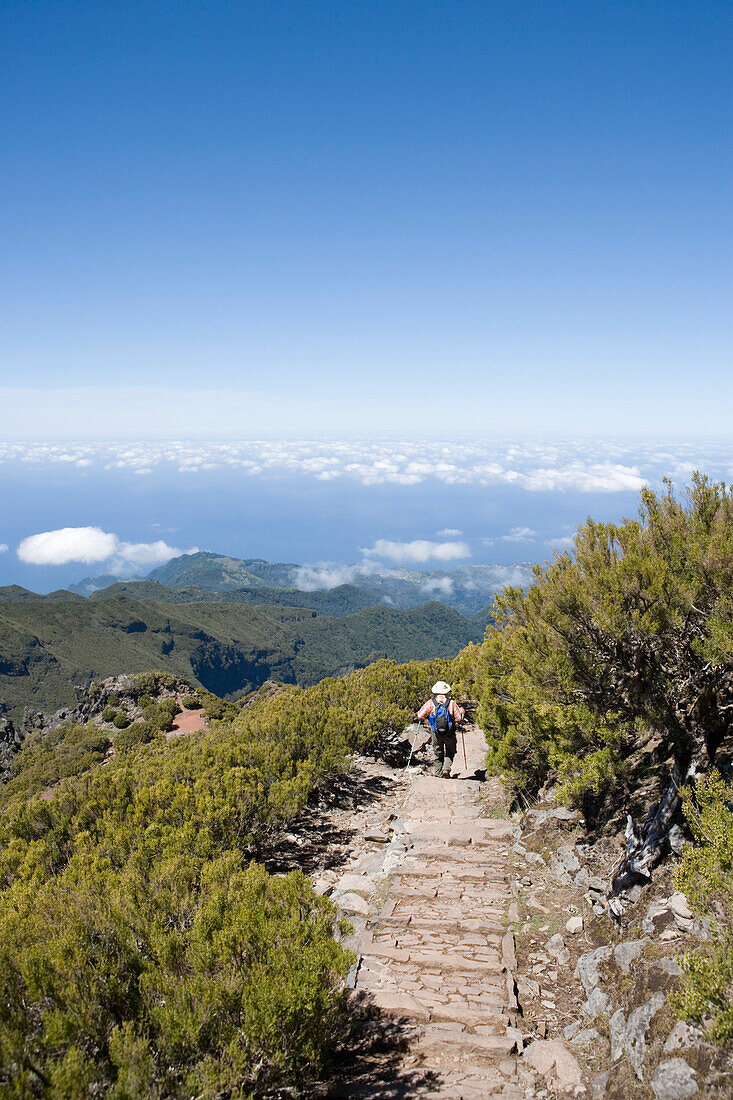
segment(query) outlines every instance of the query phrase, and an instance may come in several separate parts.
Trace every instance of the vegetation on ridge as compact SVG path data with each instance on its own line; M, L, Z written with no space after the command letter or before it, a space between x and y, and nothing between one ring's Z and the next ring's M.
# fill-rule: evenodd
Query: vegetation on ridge
M663 497L644 489L639 518L616 524L588 521L577 529L574 553L563 553L548 565L535 567L535 582L527 592L509 587L497 600L497 625L488 627L485 642L463 652L456 663L480 701L479 715L491 745L489 760L494 769L509 771L521 788L535 792L551 772L558 775L567 796L582 803L586 813L598 812L604 789L623 781L625 756L638 739L654 738L656 760L677 763L683 780L690 768L708 766L729 734L733 711L733 497L727 488L696 475L683 504L668 487Z
M341 982L350 959L333 938L337 916L329 900L317 897L302 874L273 879L253 862L326 776L344 766L348 751L368 745L385 729L403 728L435 678L448 674L448 662L402 665L383 660L367 668L305 689L293 686L247 707L231 722L214 722L210 731L172 741L154 740L78 776L63 780L49 801L15 794L0 816L0 1086L12 1097L157 1096L249 1096L282 1081L302 1084L322 1069L334 1044L345 1034Z
M26 706L46 712L75 702L74 685L121 672L138 673L159 667L188 678L219 696L237 697L254 689L267 680L308 684L384 657L400 660L452 657L469 641L481 638L486 621L467 619L458 612L434 601L406 612L378 605L336 618L319 615L309 609L208 601L174 604L117 596L88 600L53 601L35 600L0 604L0 698L17 720Z

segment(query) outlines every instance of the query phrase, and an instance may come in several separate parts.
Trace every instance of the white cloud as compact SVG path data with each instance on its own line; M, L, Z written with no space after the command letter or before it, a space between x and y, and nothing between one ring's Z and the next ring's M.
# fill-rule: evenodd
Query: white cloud
M164 440L72 443L12 442L0 441L0 462L42 466L61 463L81 474L92 467L121 474L205 476L206 471L222 468L241 478L266 478L299 477L328 482L356 482L366 486L410 486L432 482L445 485L508 486L528 492L637 493L646 484L660 485L662 476L669 475L681 487L695 468L706 470L712 477L728 477L733 449L727 441L703 441L631 442L602 438L590 440L494 440L468 439L447 445L441 441L409 440L308 440L296 439ZM440 537L459 538L447 532L447 528Z
M293 572L293 583L296 588L305 591L329 590L344 584L352 584L356 583L359 572L363 572L358 565L338 565L327 563L299 566Z
M453 528L445 528L436 532L440 537L449 538L453 538L461 536L463 533L461 529Z
M449 596L453 594L454 588L454 581L449 577L439 577L426 581L420 588L421 593L428 595L440 595Z
M362 553L367 557L381 558L401 563L425 563L432 560L443 561L450 561L470 557L472 552L466 543L458 542L448 542L438 543L427 540L416 540L409 542L398 542L382 539L376 541L373 547L362 549Z
M550 546L553 548L559 549L572 548L575 540L573 536L561 536L556 538L546 540L546 545Z
M117 573L140 570L161 564L185 552L160 540L150 543L134 543L120 539L116 534L107 532L98 527L66 527L29 536L20 542L17 553L21 561L37 565L61 565L76 562L88 564L106 563L110 572Z
M118 541L116 536L94 527L71 527L35 534L22 540L17 551L20 560L30 564L45 565L58 565L76 561L88 564L105 561L113 556L117 549Z
M518 526L511 529L508 534L502 536L502 540L506 542L531 542L535 539L537 532L526 526Z
M9 545L5 543L0 543L0 553L3 553L8 551L9 547Z

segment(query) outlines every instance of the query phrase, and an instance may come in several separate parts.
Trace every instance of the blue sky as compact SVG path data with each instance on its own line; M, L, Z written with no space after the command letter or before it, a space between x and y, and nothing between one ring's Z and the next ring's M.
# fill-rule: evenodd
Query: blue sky
M2 5L2 261L0 427L3 438L240 436L387 433L457 435L502 431L728 435L731 418L731 5L719 2L623 2L321 0L166 3L6 2Z

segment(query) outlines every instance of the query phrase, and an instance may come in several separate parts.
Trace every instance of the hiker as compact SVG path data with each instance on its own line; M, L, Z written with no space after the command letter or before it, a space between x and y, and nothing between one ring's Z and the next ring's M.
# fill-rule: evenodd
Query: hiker
M440 680L432 686L432 697L423 705L417 716L419 721L428 718L431 731L431 738L434 757L434 775L450 778L454 758L456 751L456 724L463 720L465 711L450 696L451 687L444 681Z

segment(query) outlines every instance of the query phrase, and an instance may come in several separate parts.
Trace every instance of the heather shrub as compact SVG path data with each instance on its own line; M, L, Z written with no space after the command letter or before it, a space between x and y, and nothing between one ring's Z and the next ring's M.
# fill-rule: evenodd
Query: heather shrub
M283 826L332 772L344 767L350 752L372 745L383 732L405 726L437 677L449 675L449 662L402 665L382 660L372 667L307 688L286 688L192 738L167 739L154 735L155 721L136 722L114 736L118 751L104 766L62 779L50 800L24 797L33 785L8 796L0 822L0 1088L7 1096L90 1097L243 1097L295 1086L303 1092L348 1030L341 985L351 959L335 940L336 912L330 901L316 896L304 875L270 876L256 860L273 847ZM169 711L174 699L154 706L152 718Z
M683 989L674 999L674 1005L681 1016L697 1021L710 1020L709 1029L712 1038L719 1041L733 1039L733 783L725 783L716 770L709 777L699 779L697 783L683 792L683 803L687 819L696 844L685 846L682 860L675 873L676 886L686 894L690 905L695 912L710 919L713 930L712 940L683 955L680 961L685 974Z

